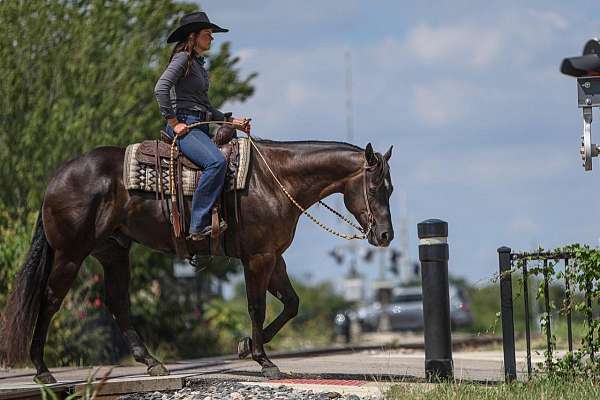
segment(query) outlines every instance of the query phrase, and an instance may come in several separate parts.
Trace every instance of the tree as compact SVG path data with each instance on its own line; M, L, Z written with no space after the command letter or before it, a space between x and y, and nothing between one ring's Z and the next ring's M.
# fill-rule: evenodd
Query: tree
M98 146L111 145L122 146L148 138L156 138L164 125L153 92L155 83L166 66L172 47L166 45L166 37L177 26L180 15L198 10L196 4L167 0L14 0L0 2L0 77L0 231L0 310L11 281L28 247L33 217L39 210L48 179L61 164ZM253 94L252 81L256 74L245 76L237 69L238 58L231 56L229 44L225 43L213 54L208 57L212 102L218 107L231 100L243 101ZM176 284L172 275L170 257L138 247L133 250L132 303L133 312L143 311L143 301L135 302L151 282L158 279L167 286ZM171 306L155 308L153 317L160 320L162 329L179 329L177 301L166 297L176 295L163 290L160 301Z
M100 145L125 145L134 141L157 136L164 123L159 116L153 93L154 84L165 66L172 49L166 45L166 37L175 28L179 15L196 10L196 5L162 0L105 1L99 0L19 0L0 3L0 22L4 28L0 39L0 69L2 76L0 98L0 156L3 161L0 170L0 205L17 210L34 210L39 206L48 176L63 162ZM226 42L217 53L209 57L212 99L217 107L229 100L246 100L253 92L251 81L256 74L241 78L236 66L239 60L232 57ZM14 185L15 177L19 178L19 185Z

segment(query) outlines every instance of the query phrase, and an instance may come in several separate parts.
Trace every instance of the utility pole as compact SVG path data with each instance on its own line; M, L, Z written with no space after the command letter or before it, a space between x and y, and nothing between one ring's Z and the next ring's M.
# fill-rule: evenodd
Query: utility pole
M345 139L348 143L352 143L354 139L354 129L353 110L352 87L353 86L352 79L352 63L351 52L347 49L344 54L345 76L345 102L346 124L346 135ZM337 209L342 209L343 204L339 195L336 203Z
M346 49L344 56L345 64L345 83L346 99L345 103L346 113L346 141L351 144L354 138L353 115L352 86L352 61L350 49ZM357 254L358 252L355 245L351 252L351 268L355 270L353 271L356 275ZM350 232L352 228L348 227L348 231Z
M363 276L358 270L358 263L363 245L355 241L350 241L349 243L335 247L334 251L338 251L348 255L348 269L343 282L344 297L348 300L357 303L361 303L364 299L364 280ZM352 88L353 84L352 79L352 59L350 50L348 48L344 54L345 84L345 102L344 102L346 117L346 128L345 141L351 144L354 140L354 129ZM341 210L344 206L342 196L336 196L336 208ZM346 226L347 232L352 232L351 228ZM340 224L339 219L336 223Z
M352 79L352 59L350 50L346 50L345 55L345 68L346 72L345 76L346 96L346 119L347 141L352 144L354 137L354 133L353 106L352 89L353 84Z

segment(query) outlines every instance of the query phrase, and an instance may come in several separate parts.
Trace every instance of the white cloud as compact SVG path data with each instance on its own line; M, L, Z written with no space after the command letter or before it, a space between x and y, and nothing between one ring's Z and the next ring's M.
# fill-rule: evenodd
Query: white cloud
M436 80L431 82L420 84L413 87L413 99L414 110L421 123L431 126L441 126L450 124L450 123L463 120L468 114L470 108L470 104L477 101L478 93L477 89L462 81L444 80Z
M407 39L407 48L422 62L430 64L440 62L445 63L449 62L464 65L480 67L486 66L497 60L502 49L503 39L501 32L493 29L462 24L439 26L434 26L427 24L420 24L409 33Z
M311 87L303 82L299 81L288 82L286 89L286 99L288 103L292 106L302 106L311 99L315 97Z
M522 235L526 235L531 236L538 232L539 226L530 216L526 215L516 215L510 219L509 226L511 233Z
M597 30L597 4L591 13L589 4L576 3L512 1L498 2L438 2L433 6L405 5L386 0L367 10L368 18L357 20L363 14L354 1L348 9L342 1L321 2L326 11L316 15L321 4L271 0L260 3L214 1L208 12L215 21L231 28L226 40L232 40L234 52L242 58L240 65L245 74L257 70L256 94L245 103L225 108L253 117L254 134L275 139L343 139L345 128L344 89L344 52L349 44L353 54L355 143L363 146L369 140L382 152L393 142L392 173L397 192L406 192L413 201L409 212L419 220L435 215L454 221L453 252L455 271L476 279L494 270L494 248L501 244L528 246L534 236L547 246L597 238L598 202L580 200L598 196L598 175L582 173L577 151L581 117L575 106L574 83L557 73L560 57L577 54L588 37ZM338 272L319 270L326 247L336 243L323 234L322 254L315 250L309 259L298 257L319 229L303 219L293 248L288 253L291 272L308 268L326 276L336 276ZM476 235L483 217L495 228L487 235ZM474 246L484 250L473 253Z
M240 58L240 62L242 63L253 62L258 57L260 57L260 52L258 49L254 48L245 48L237 50L235 55Z
M421 63L441 68L445 66L457 66L473 68L485 68L516 63L524 64L535 60L535 56L545 49L552 46L552 38L562 34L569 26L568 20L559 13L551 10L528 9L522 10L514 9L498 15L492 20L472 22L472 20L443 24L421 23L410 30L406 38L405 48Z
M249 24L255 31L275 33L275 34L294 29L298 31L310 29L313 33L324 25L337 26L350 23L360 16L361 12L360 2L353 0L345 0L341 3L332 1L310 0L305 0L301 2L296 2L276 0L264 0L260 2L236 1L226 1L218 0L218 4L212 4L210 0L197 1L209 15L212 21L222 24L226 20L228 28L237 29Z
M235 113L250 115L254 120L253 125L258 135L278 139L292 139L285 135L300 134L299 139L313 138L322 132L311 132L305 129L307 123L320 120L325 121L332 126L336 124L343 130L344 83L343 66L344 47L340 46L323 46L307 49L245 48L235 52L243 59L240 64L244 71L258 71L259 75L254 83L256 88L255 95L246 103L228 105Z
M525 102L530 93L522 92L515 98L515 91L529 87L518 79L523 79L545 85L550 84L547 80L540 81L535 74L527 78L533 68L554 73L556 66L540 62L539 51L545 46L550 46L560 28L568 23L556 13L528 10L521 13L507 13L497 16L494 21L443 24L437 25L422 23L409 30L402 36L386 35L353 47L355 123L358 127L366 119L371 128L373 116L377 117L380 126L400 123L404 126L444 127L464 125L485 115L490 124L498 123L507 115L513 118L520 118L520 113L512 110L516 104ZM323 131L335 131L341 138L345 129L344 87L345 77L344 54L348 45L337 41L326 44L302 48L246 47L236 51L244 71L259 71L259 78L255 80L256 94L246 103L233 105L234 110L251 115L260 134L274 138L284 138L279 134L318 118L323 120ZM316 127L312 126L301 139L314 136ZM495 110L506 110L505 114L490 112L491 107ZM544 34L544 45L540 47L540 33Z
M549 24L553 28L563 31L569 28L569 22L564 16L559 13L549 10L533 10L529 10L529 14L535 18L537 18L543 22Z
M536 146L504 145L500 147L484 147L472 146L451 152L438 148L430 150L427 157L416 161L411 179L424 185L441 184L457 184L465 186L481 186L486 185L509 184L553 178L566 175L577 161L576 155L565 152L556 153L554 145L545 144Z

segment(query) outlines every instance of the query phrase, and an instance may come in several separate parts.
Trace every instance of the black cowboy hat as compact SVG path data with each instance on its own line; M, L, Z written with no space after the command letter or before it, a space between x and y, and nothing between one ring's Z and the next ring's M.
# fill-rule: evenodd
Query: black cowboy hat
M181 18L180 25L177 29L170 34L167 40L167 43L179 42L185 40L189 32L196 32L203 29L211 29L215 32L228 32L228 29L222 28L215 24L211 23L205 12L195 12L190 14L185 15Z

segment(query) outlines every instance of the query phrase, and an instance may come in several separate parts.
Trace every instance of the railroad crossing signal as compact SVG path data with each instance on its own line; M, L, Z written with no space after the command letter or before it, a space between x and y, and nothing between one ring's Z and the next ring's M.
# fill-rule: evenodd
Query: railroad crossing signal
M578 107L583 109L583 113L584 125L581 140L580 154L583 162L583 166L586 171L592 170L592 161L593 157L597 157L599 153L599 145L592 143L591 128L594 107L600 107L600 39L593 39L588 41L584 47L583 55L575 57L565 58L561 65L561 72L567 75L577 77L578 101Z

